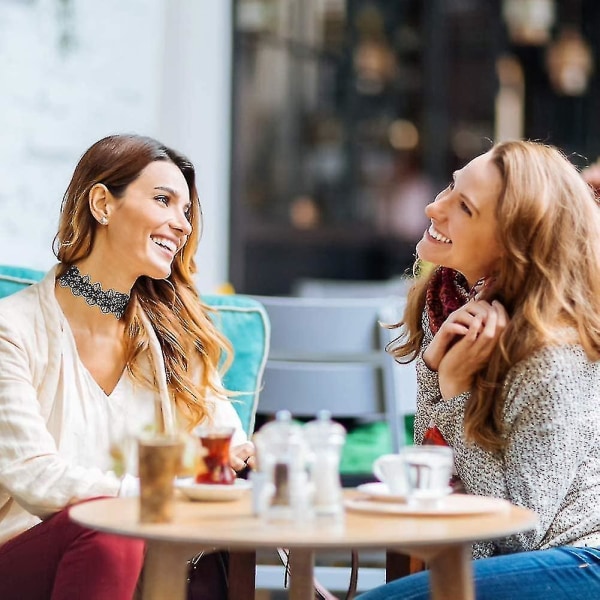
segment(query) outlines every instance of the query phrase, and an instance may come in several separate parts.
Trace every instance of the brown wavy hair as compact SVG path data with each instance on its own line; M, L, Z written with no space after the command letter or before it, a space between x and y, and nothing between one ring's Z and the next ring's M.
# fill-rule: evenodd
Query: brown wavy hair
M145 276L139 277L133 286L130 303L124 317L128 333L127 368L134 378L153 388L156 383L144 377L138 358L149 353L149 337L143 326L140 311L144 312L150 321L159 341L165 362L167 385L179 411L186 418L189 429L209 416L205 398L210 394L227 395L218 378L211 376L218 372L220 360L224 356L221 373L227 368L231 360L232 350L229 343L214 326L209 317L211 309L201 302L193 282L193 275L196 271L195 256L202 227L202 214L195 183L195 171L191 162L184 156L151 138L137 135L111 135L96 142L83 155L76 167L62 202L58 231L54 240L54 253L60 262L58 276L74 263L87 257L92 250L98 225L90 210L88 200L90 191L95 184L104 184L117 199L122 197L128 187L152 161L168 161L177 166L183 174L189 190L191 205L189 216L192 231L184 247L174 258L171 274L167 278L158 280ZM199 387L196 380L201 371Z
M464 418L465 438L492 452L503 448L502 416L504 404L502 385L511 367L545 346L574 342L580 344L591 361L600 360L600 212L593 192L570 161L556 148L542 143L527 141L512 141L495 145L491 151L491 158L501 174L503 184L496 208L499 236L504 252L492 287L484 292L483 298L490 301L495 298L501 301L510 316L510 320L486 366L476 374ZM417 356L423 341L422 318L427 288L431 277L429 273L418 279L409 294L401 326L402 335L390 351L398 360L411 361ZM568 327L574 335L565 336Z

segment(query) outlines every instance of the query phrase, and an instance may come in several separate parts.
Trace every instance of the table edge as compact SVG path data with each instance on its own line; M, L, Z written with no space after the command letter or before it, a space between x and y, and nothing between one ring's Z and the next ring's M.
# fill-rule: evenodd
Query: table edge
M537 514L526 508L511 505L511 512L517 512L521 518L518 524L504 529L498 534L474 539L472 535L455 537L451 540L418 540L399 541L387 540L383 541L373 540L365 541L333 539L316 541L312 540L257 540L223 539L207 536L184 538L178 537L174 539L169 533L159 529L164 526L145 525L143 530L133 531L114 526L92 524L78 513L83 512L92 503L114 503L133 500L129 498L101 498L74 505L69 509L70 518L82 526L124 537L142 539L153 543L196 544L200 547L209 547L237 549L265 549L283 546L290 548L321 550L341 550L350 547L361 549L394 549L427 547L437 545L462 545L502 538L533 529L539 520ZM385 515L383 518L406 519L411 517Z

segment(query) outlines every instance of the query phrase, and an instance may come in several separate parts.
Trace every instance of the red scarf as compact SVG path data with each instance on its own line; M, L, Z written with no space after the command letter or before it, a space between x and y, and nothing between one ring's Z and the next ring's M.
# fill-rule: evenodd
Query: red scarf
M459 272L449 268L443 267L438 267L435 271L428 285L426 296L425 308L428 314L431 332L434 335L438 332L441 326L450 314L465 304L469 299L471 295L466 278Z

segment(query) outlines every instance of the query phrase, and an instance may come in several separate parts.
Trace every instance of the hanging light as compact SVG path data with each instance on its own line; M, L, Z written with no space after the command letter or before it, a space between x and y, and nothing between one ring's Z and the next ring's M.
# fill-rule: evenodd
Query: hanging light
M585 93L591 75L593 71L593 62L592 53L589 45L574 26L570 26L563 29L555 42L549 46L546 57L546 62L551 85L558 94L569 96L579 96Z
M382 40L374 39L368 39L360 42L354 53L354 66L356 74L356 86L359 92L368 95L376 95L382 93L386 85L393 81L396 67L396 62L394 54L390 46Z
M502 9L503 17L507 25L510 38L513 43L519 45L543 45L550 39L550 30L555 20L555 0L503 0Z

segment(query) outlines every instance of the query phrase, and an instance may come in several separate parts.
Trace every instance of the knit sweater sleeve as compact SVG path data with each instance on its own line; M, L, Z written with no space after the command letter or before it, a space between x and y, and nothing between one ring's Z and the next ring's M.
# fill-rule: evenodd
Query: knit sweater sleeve
M426 313L424 313L422 322L424 337L421 346L421 350L415 361L415 366L417 378L417 410L415 415L414 428L414 440L416 444L422 444L426 430L430 426L432 417L432 408L441 400L441 396L438 373L430 369L426 364L423 357L423 353L431 342L433 338Z
M504 498L515 504L534 510L539 515L539 523L533 531L524 532L496 542L493 547L489 544L475 549L479 555L537 549L543 546L545 538L573 483L580 465L586 456L588 447L596 438L594 420L588 418L590 411L595 410L594 397L598 387L598 365L588 362L582 349L577 346L547 347L514 367L505 381L504 431L505 449L500 453L492 453L465 441L463 430L464 411L469 394L462 394L446 401L430 402L428 408L433 420L455 452L456 469L468 493Z

